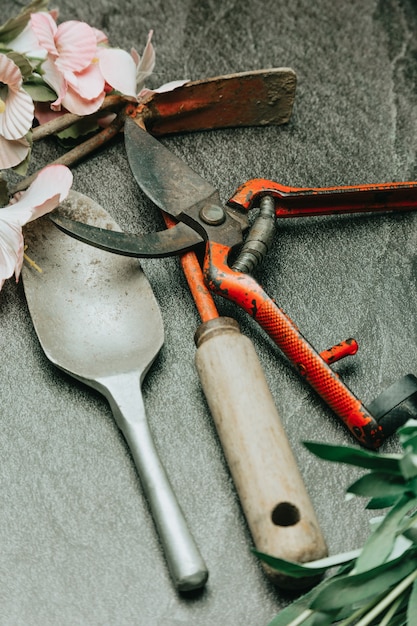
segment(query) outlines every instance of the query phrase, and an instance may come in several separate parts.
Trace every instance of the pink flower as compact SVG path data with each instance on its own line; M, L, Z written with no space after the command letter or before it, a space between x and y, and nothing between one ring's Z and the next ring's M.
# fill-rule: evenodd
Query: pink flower
M42 66L44 80L57 94L57 99L50 107L55 110L60 110L61 106L78 115L87 115L96 111L100 106L104 98L104 79L99 67L96 55L97 49L97 32L84 22L74 21L64 22L58 26L48 13L39 12L31 15L31 27L37 38L40 46L47 51L47 57Z
M31 128L34 114L34 107L31 97L22 89L22 75L19 68L7 55L0 53L0 169L6 169L16 166L25 159L29 151L29 143L25 137Z
M17 201L4 208L0 208L0 290L6 280L15 274L16 282L19 278L23 261L24 245L22 230L23 225L53 210L67 196L72 184L73 177L71 171L65 165L50 165L41 170L36 178L27 191L22 194Z
M17 36L17 37L7 44L10 49L33 59L38 60L46 58L46 50L41 47L40 46L31 26L30 22L28 22L24 29ZM58 17L58 10L54 9L49 12L51 16L56 21Z
M50 14L41 12L32 14L30 24L39 44L48 54L42 65L43 79L57 94L57 100L51 104L52 110L59 111L63 108L78 115L88 115L98 110L108 90L115 90L126 96L136 100L137 95L136 82L137 67L134 59L125 50L107 47L107 36L101 31L91 27L86 23L72 20L57 25ZM147 49L153 50L149 39ZM147 74L151 73L152 69Z

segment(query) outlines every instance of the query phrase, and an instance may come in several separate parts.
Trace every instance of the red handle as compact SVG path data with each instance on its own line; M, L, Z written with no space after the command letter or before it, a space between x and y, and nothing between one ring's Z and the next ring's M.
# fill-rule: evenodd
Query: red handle
M251 179L239 187L228 203L232 205L237 205L247 210L251 207L258 198L264 195L271 195L275 198L276 216L281 218L361 212L405 211L417 209L417 182L400 182L321 188L302 188L290 187L264 179Z
M381 427L363 405L332 370L320 354L311 346L288 316L273 301L253 278L243 273L233 271L226 262L231 248L221 244L209 242L205 259L204 274L209 288L215 293L232 301L241 307L257 321L273 340L285 355L296 367L300 373L338 416L361 444L372 449L378 448L384 442L384 434Z

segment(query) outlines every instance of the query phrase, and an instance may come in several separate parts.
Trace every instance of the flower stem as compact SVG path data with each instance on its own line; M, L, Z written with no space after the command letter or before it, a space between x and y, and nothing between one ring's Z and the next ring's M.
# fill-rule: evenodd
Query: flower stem
M380 626L389 626L391 619L395 614L397 610L401 604L402 600L401 595L391 606L380 623Z
M357 624L356 626L367 626L377 617L409 587L417 578L417 570L414 571L405 578L378 604L361 620Z
M59 132L67 128L84 117L71 113L66 113L34 128L32 134L32 141L38 141L48 136ZM114 96L107 96L98 111L88 116L83 116L89 118L98 116L107 111L117 111L126 104L126 99L121 96Z
M32 132L32 139L34 142L43 139L48 136L64 130L82 118L82 117L72 113L68 113L60 116L42 124L34 128Z
M118 134L124 123L127 112L127 108L131 105L127 104L117 115L111 124L100 132L52 162L51 164L61 164L70 167L91 153L104 145ZM13 196L16 192L25 190L33 181L39 172L39 169L30 176L23 179L12 188L11 193Z

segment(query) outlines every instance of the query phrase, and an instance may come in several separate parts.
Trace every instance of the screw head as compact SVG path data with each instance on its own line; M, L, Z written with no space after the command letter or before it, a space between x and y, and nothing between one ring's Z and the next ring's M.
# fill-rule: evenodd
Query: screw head
M203 207L200 211L200 217L206 224L213 225L220 225L225 221L226 217L225 212L223 208L217 205L208 205Z

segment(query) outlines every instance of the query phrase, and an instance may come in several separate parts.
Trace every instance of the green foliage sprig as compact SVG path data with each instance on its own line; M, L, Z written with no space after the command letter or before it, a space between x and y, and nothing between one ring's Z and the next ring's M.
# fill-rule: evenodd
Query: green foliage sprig
M370 535L361 549L301 565L256 552L257 556L278 572L295 578L328 574L323 581L276 616L268 626L328 626L335 624L342 626L407 626L415 626L417 622L417 420L411 420L398 432L403 452L396 454L383 454L354 448L309 442L305 444L309 450L322 459L333 462L351 464L370 471L357 480L346 491L355 496L368 498L367 509L389 509L375 520ZM336 568L335 573L329 574L331 568Z

